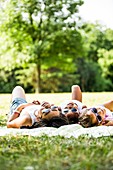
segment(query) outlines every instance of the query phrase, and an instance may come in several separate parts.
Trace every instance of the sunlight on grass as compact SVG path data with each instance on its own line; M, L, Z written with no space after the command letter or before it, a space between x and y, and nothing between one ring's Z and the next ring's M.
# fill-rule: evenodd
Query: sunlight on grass
M40 102L45 101L50 101L48 102L53 103L57 105L58 105L62 102L69 99L70 101L71 97L71 93L44 93L42 94L26 94L26 98L28 102L32 102L34 100L39 100ZM113 92L103 92L99 93L83 93L83 103L89 107L90 107L97 104L101 104L112 99L113 99ZM6 121L8 112L9 112L9 108L10 104L11 94L0 94L0 102L1 100L0 107L0 115L3 116L0 125L4 125Z
M45 93L43 94L26 94L26 98L28 102L32 102L34 100L39 100L40 102L45 101L50 101L48 102L53 103L57 105L58 105L62 102L69 99L70 101L71 97L71 93ZM87 105L89 107L90 107L97 104L101 104L112 99L113 99L113 92L102 92L100 93L83 93L83 103ZM7 117L8 111L9 113L9 108L10 104L11 94L0 94L0 102L1 100L0 107L0 120L3 120L1 121L0 122L0 126L2 126L6 125Z
M0 138L0 170L4 170L8 169L13 170L52 170L96 170L96 169L100 170L104 169L105 170L112 170L113 164L113 153L112 149L113 139L112 137L89 138L85 136L81 136L77 139L73 138L66 138L58 136L54 137L49 137L45 135L40 137L10 135L1 137ZM52 103L59 104L63 101L71 98L71 93L64 93L60 94L28 94L26 95L28 103L34 100L44 101L49 101ZM83 93L83 103L89 106L105 102L109 100L113 99L113 93L108 93ZM0 127L5 126L6 118L7 118L6 114L7 114L9 110L10 100L11 94L0 94L0 102L1 100L0 109Z
M38 100L42 102L43 101L49 101L51 103L56 103L54 104L58 105L65 100L71 99L71 93L45 93L43 94L26 94L26 97L28 102L32 102L34 100ZM100 104L113 99L113 92L102 92L100 93L83 93L83 103L87 105L89 107L93 105ZM0 94L0 114L6 115L9 111L10 102L11 94Z

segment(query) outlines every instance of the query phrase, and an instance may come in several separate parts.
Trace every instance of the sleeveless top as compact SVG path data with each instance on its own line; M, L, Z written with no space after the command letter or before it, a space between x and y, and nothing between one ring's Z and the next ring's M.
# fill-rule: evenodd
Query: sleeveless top
M20 115L20 116L25 113L27 112L31 118L32 122L32 126L36 121L37 123L37 119L34 113L35 113L36 109L37 110L39 111L41 107L41 105L31 105L29 106L28 106L22 110L21 114Z
M78 111L81 111L82 109L82 103L80 101L76 100L68 100L64 101L64 102L60 104L61 109L64 109L67 105L68 103L72 102L78 106Z

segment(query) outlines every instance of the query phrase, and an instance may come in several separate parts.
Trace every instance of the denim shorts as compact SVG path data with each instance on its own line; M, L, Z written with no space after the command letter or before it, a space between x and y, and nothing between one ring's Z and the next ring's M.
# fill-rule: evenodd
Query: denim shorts
M14 113L13 112L20 104L27 103L27 101L25 99L21 98L15 98L12 102L10 106L10 114L9 112L10 115Z

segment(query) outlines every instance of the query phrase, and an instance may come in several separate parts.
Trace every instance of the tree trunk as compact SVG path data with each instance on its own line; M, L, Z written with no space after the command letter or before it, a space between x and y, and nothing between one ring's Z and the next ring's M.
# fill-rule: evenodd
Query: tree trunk
M41 91L41 67L39 61L36 66L37 76L37 81L35 91L35 93L40 93Z

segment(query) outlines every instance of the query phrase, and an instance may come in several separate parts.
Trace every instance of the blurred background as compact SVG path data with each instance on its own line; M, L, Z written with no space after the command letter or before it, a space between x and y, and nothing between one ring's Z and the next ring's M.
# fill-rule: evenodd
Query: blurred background
M0 2L0 93L10 93L16 85L21 85L27 93L47 93L70 92L70 88L72 84L79 84L83 92L92 92L113 91L113 24L112 20L113 16L113 0L56 0L2 0Z

